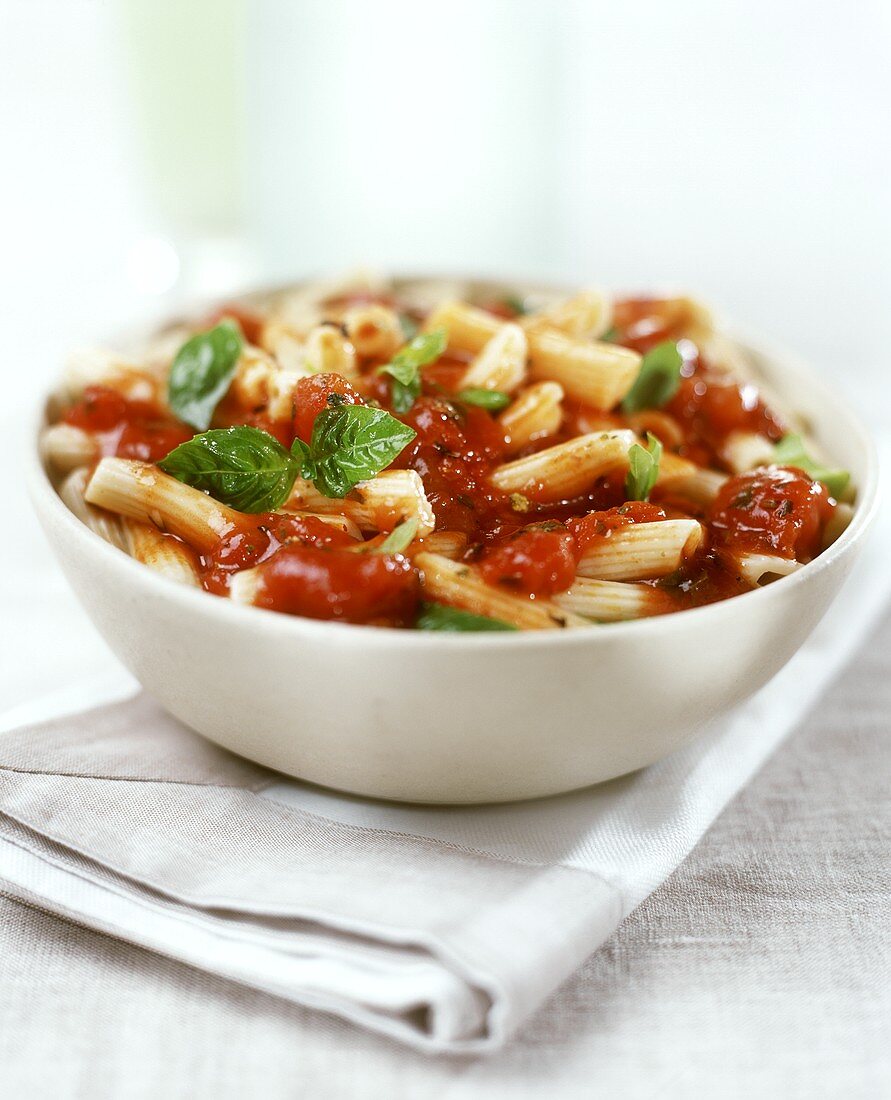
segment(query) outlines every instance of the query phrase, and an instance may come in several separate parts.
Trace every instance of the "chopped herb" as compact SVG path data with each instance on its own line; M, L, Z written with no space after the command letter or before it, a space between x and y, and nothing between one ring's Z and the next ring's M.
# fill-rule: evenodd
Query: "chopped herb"
M460 391L456 396L457 401L482 408L492 412L500 411L510 404L511 399L508 394L500 391L487 389L480 387L472 387Z
M421 368L439 358L447 347L447 334L445 329L440 328L416 336L398 352L390 363L378 368L378 373L391 375L391 398L394 410L401 414L407 412L421 392Z
M510 624L494 619L477 615L438 603L425 603L416 622L416 628L420 630L455 632L478 632L515 631L517 628Z
M415 516L396 526L383 542L376 548L376 552L390 555L403 553L415 538L418 532L419 522Z
M513 312L516 316L523 316L531 312L526 306L526 302L524 298L516 294L507 294L502 299L502 305Z
M645 354L642 360L638 375L631 389L620 404L622 409L627 415L648 408L656 408L664 406L676 392L680 383L683 360L676 343L672 341L666 341L657 345Z
M661 443L653 434L648 432L647 437L648 444L646 448L635 442L628 450L629 470L625 484L625 491L628 499L646 501L655 485L658 477L659 465L663 449Z
M778 465L795 467L802 470L815 480L822 482L827 488L832 496L836 498L840 497L848 485L850 478L849 472L843 469L823 467L807 453L801 435L790 433L783 437L774 447L773 462Z
M617 342L620 332L618 328L614 326L613 325L598 337L599 342L613 343Z

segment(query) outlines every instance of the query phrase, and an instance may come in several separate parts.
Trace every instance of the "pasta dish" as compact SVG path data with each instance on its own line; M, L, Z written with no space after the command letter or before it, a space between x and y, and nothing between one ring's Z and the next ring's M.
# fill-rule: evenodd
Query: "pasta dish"
M223 598L298 616L396 628L447 631L491 631L577 628L675 612L732 597L792 573L819 555L850 521L853 492L847 472L825 465L792 411L782 409L758 378L745 352L716 329L705 307L685 297L615 297L589 289L563 297L493 291L492 286L358 277L255 296L168 329L126 352L89 352L74 356L42 440L43 456L70 511L105 539L154 570Z

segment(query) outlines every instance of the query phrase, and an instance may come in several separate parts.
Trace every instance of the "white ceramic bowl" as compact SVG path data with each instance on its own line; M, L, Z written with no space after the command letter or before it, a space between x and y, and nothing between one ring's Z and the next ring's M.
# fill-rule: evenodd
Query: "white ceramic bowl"
M419 802L464 803L526 799L570 790L613 778L658 760L695 736L709 720L753 694L784 666L820 620L849 571L877 508L877 462L871 440L857 419L828 387L782 355L750 349L765 377L787 405L803 413L828 456L851 471L859 496L853 522L837 542L807 567L762 589L720 603L661 617L561 633L473 634L420 633L315 621L243 606L166 580L105 542L77 520L59 499L40 461L36 435L28 463L33 502L62 568L99 631L120 659L161 704L191 728L236 753L304 780L367 796Z

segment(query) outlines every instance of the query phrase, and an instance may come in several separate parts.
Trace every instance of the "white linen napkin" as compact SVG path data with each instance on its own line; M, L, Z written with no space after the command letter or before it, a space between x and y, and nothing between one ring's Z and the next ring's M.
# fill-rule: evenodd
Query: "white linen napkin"
M105 671L35 701L27 696L0 719L0 823L0 892L223 976L338 1015L422 1048L462 1053L496 1048L602 942L622 919L680 863L722 808L816 700L877 621L891 588L884 550L891 535L891 517L885 512L843 593L803 650L771 684L689 747L639 773L590 789L538 802L474 808L428 808L377 803L308 787L234 757L192 734L163 712L105 655L93 665ZM62 589L35 610L34 596L9 601L13 619L49 611L66 645L84 632Z

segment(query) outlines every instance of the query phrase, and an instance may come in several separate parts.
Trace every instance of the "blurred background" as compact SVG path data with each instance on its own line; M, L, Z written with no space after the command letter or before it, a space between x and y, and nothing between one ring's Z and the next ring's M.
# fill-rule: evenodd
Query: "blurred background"
M633 5L586 0L112 0L0 0L0 115L5 151L0 193L2 298L12 353L3 358L4 385L25 399L56 373L63 351L199 295L224 294L248 284L359 265L416 270L520 274L634 289L679 285L709 300L738 323L800 351L871 407L875 381L884 381L891 277L891 5L885 0L817 4L794 0L638 0Z

